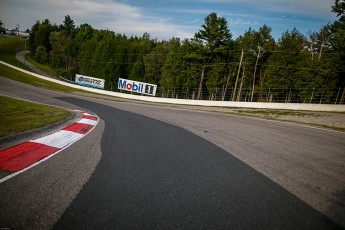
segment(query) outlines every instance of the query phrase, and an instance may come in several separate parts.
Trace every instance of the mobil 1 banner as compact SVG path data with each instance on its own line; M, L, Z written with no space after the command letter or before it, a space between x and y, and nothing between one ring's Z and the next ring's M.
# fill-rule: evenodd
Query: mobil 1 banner
M104 85L105 81L104 79L100 79L87 76L76 74L75 80L76 84L82 85L84 86L96 88L100 89L104 89Z
M120 90L124 90L137 93L155 96L156 95L157 85L140 82L130 80L119 78L118 85L118 89Z

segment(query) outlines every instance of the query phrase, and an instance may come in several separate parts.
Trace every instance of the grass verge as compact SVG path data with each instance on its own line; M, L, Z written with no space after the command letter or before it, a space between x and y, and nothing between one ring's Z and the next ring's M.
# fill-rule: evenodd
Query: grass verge
M34 60L30 54L27 54L26 57L26 61L30 62L31 64L35 66L39 69L52 76L58 76L57 72L53 69L50 66L41 64Z
M234 109L230 112L226 112L214 111L214 110L211 112L217 112L217 113L234 115L238 116L253 117L263 119L276 121L293 123L301 125L311 126L332 130L343 132L345 132L345 128L339 127L337 127L333 125L329 125L311 122L307 122L299 121L298 117L310 117L314 118L316 117L320 117L323 112L315 113L317 112L301 112L282 110L284 111L274 110L270 110L268 109L263 111L260 109L250 109L246 110L240 109ZM333 113L344 114L341 112L331 112ZM287 119L286 116L290 116Z
M26 45L28 50L28 41L22 38L14 36L0 36L0 60L1 60L13 65L18 66L21 68L27 69L25 65L21 63L16 59L15 54L18 52L25 50L25 43L27 43Z
M48 106L33 103L0 96L0 106L1 110L0 117L0 137L11 135L29 130L40 128L64 119L69 116L70 116L70 112L66 110Z
M41 79L33 76L13 69L5 65L1 64L0 65L0 69L1 77L3 77L23 83L28 84L33 86L51 90L69 93L78 92L88 92L86 91L77 89L62 85L52 82Z

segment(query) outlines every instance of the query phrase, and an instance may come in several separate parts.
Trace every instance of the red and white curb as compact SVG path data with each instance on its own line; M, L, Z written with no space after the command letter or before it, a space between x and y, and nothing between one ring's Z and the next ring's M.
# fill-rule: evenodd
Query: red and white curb
M59 131L44 137L22 143L0 151L0 169L10 172L12 172L12 174L0 179L0 183L5 181L24 171L25 171L48 159L59 152L77 141L86 135L98 124L99 118L95 115L84 112L82 112L83 116L82 119L75 123L66 127Z

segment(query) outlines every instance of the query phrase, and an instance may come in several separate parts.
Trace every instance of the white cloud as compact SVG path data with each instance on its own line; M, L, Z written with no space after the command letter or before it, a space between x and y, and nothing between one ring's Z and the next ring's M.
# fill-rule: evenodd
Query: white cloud
M239 19L231 19L229 20L228 21L229 25L251 25L256 24L250 21Z
M1 0L0 15L0 20L4 22L6 27L15 27L16 24L20 24L21 29L31 28L36 20L41 20L48 19L53 23L62 24L65 16L69 14L77 26L85 22L97 29L108 29L128 36L135 35L140 36L146 32L150 33L153 38L164 39L168 39L172 37L189 38L193 36L200 28L203 23L203 19L211 12L217 12L218 15L226 18L231 30L235 36L240 34L250 26L254 28L264 24L271 26L279 33L283 30L291 29L290 26L296 26L301 28L312 29L316 27L305 23L313 22L321 25L324 21L324 24L335 19L335 14L331 12L331 7L334 2L333 0L183 0L175 0L172 8L164 4L157 4L160 8L156 8L152 6L155 0L141 0L141 3L147 2L152 7L136 7L131 4L135 1L123 0L6 0ZM163 0L168 2L173 0Z
M50 19L51 23L62 24L65 16L69 14L76 25L87 23L98 29L108 29L121 34L125 34L129 36L134 35L140 36L146 32L150 33L152 37L160 39L174 37L188 38L194 36L189 32L192 28L185 26L180 26L169 22L169 18L163 17L145 15L143 9L126 4L126 3L109 0L103 0L99 1L95 0L31 0L24 3L20 0L5 0L5 8L1 15L6 15L1 20L14 25L21 24L21 28L30 28L34 24L36 20ZM32 21L28 20L29 17Z

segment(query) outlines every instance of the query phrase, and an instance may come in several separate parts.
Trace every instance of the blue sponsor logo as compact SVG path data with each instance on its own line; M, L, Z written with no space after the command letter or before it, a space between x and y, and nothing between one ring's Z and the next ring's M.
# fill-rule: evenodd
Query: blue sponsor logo
M127 82L127 80L121 79L119 79L118 86L119 89L122 89L130 91L137 92L139 93L144 91L144 85L143 83L131 81Z
M90 87L96 88L103 89L104 87L102 79L91 78L83 76L77 76L76 78L76 82L77 84L85 86Z

